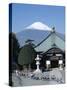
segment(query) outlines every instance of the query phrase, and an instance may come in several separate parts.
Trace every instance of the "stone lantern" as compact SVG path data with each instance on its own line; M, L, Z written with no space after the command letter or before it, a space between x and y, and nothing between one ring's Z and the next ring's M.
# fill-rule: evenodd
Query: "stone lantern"
M39 68L41 58L40 58L38 54L37 55L36 59L35 57L37 69L33 72L35 73L41 73L41 70Z

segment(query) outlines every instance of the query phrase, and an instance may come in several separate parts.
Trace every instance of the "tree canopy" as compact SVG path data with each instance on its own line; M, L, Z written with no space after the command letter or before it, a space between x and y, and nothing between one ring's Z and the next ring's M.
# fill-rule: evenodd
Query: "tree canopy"
M32 45L31 44L27 44L25 45L24 45L20 51L18 59L18 63L21 65L24 65L31 64L35 58L36 54L36 53Z
M14 62L17 63L18 54L19 52L19 48L20 46L15 34L16 33L11 32L10 34L9 32L9 41L10 45L9 46L11 55L10 56L12 63Z

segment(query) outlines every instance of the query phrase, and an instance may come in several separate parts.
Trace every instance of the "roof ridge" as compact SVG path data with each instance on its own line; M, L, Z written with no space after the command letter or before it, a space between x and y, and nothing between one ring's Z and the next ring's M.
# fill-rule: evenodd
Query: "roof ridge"
M35 48L45 41L51 34L52 36L52 33L56 33L54 34L56 35L62 39L64 42L65 40L57 34L59 32L51 32L48 36L35 46ZM60 32L60 34L61 34L61 33Z
M49 35L38 44L37 44L35 48L45 41L52 33L49 34Z

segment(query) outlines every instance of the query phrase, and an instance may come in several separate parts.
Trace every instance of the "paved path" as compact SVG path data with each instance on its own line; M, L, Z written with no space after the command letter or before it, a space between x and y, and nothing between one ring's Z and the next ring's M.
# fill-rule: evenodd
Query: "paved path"
M51 80L37 80L29 78L26 78L22 76L16 76L16 74L14 72L12 75L12 79L14 86L26 86L39 85L47 85L60 84L59 82ZM62 73L64 79L64 71L60 72Z

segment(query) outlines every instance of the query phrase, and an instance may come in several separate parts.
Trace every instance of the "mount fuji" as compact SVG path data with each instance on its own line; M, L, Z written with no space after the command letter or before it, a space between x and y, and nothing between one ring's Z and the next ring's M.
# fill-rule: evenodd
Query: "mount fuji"
M39 30L43 30L46 31L44 30L48 31L52 31L52 29L45 24L44 24L41 22L36 22L32 24L27 27L26 28L26 29L30 29Z
M41 22L34 22L34 23L25 28L20 32L16 33L16 36L19 42L21 48L25 43L25 41L29 39L34 40L33 44L34 43L36 45L48 36L52 31L52 29L46 25Z

